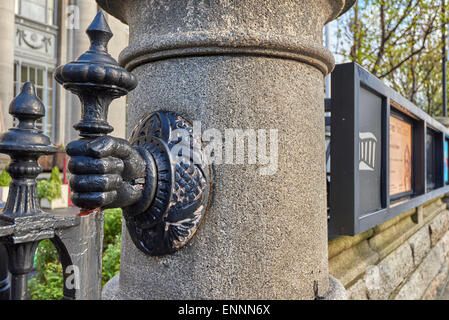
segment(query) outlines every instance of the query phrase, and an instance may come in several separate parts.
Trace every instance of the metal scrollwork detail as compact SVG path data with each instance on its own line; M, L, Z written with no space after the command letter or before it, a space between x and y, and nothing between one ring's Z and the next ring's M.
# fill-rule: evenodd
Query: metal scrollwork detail
M153 201L148 209L138 214L131 208L124 208L124 214L128 230L136 246L148 255L160 255L171 253L183 247L194 235L203 218L209 201L210 187L210 167L203 162L201 141L194 138L192 125L180 116L167 112L159 111L141 120L134 130L130 139L131 144L136 147L147 150L153 157L157 168L157 184Z

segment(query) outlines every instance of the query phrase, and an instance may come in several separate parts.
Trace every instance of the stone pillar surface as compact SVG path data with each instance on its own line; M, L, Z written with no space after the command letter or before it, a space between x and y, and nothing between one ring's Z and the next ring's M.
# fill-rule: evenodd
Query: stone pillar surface
M103 298L110 299L311 299L328 291L327 236L324 117L324 75L331 71L334 65L332 54L322 46L322 29L325 23L335 18L350 7L352 0L244 1L152 1L146 0L120 1L96 0L102 8L129 25L130 45L121 53L120 62L136 75L140 85L131 93L128 111L128 132L148 113L162 109L178 113L190 121L201 121L202 130L213 128L222 131L229 129L278 129L278 170L272 175L260 175L260 166L246 163L214 165L213 197L206 216L195 237L187 246L174 254L161 257L148 257L136 248L125 230L122 238L121 275L109 283L103 292Z
M109 108L108 120L109 124L115 128L111 135L122 138L125 138L126 134L126 101L127 97L123 95L123 97L113 100ZM121 50L128 45L128 26L122 23L113 16L107 15L108 23L114 35L110 42L108 46L108 53L117 60Z

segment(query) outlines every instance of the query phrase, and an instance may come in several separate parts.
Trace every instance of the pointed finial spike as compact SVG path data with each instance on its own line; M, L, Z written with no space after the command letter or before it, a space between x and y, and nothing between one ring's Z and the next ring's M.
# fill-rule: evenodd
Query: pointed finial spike
M9 109L9 113L14 116L18 118L19 120L24 117L27 118L33 118L37 119L43 117L45 114L45 107L41 100L36 96L34 84L30 82L25 82L20 93L11 103Z
M112 38L113 34L110 28L102 11L100 10L97 14L92 22L86 31L91 43L91 49L98 51L107 51L107 45L110 39Z
M27 94L35 95L35 88L33 84L34 83L29 82L25 82L22 88L21 92L23 92Z
M104 33L109 34L112 36L113 34L110 28L102 11L100 10L95 17L88 28L87 27L86 33L96 32L100 32Z

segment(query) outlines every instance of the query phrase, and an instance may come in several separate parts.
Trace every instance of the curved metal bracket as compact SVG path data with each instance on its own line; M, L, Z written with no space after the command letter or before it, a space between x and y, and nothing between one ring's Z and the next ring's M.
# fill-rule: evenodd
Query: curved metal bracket
M72 275L66 272L69 270L69 266L73 266L72 260L67 248L64 243L58 235L53 236L50 240L58 252L59 260L62 266L63 271L63 300L76 300L76 291L75 287L70 288L67 286L68 278Z
M124 208L124 215L128 230L135 245L146 254L156 256L171 253L185 246L195 233L203 218L210 199L211 169L205 162L201 141L194 138L192 125L180 116L169 112L161 111L152 114L140 121L133 131L129 142L142 153L148 152L151 160L147 164L147 172L156 172L155 178L146 179L146 186L154 196L146 200L151 200L151 204L143 211L136 210L133 206Z

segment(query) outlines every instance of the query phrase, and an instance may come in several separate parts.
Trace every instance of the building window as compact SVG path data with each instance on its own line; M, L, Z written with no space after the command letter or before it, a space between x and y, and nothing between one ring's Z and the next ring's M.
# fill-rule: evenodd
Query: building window
M15 0L15 11L16 15L20 16L45 24L52 25L56 24L56 5L57 1L53 0Z
M37 96L41 99L44 104L46 109L46 113L45 117L37 121L37 127L43 131L47 135L51 137L53 143L55 140L54 119L55 115L54 111L55 107L54 105L55 97L54 86L53 71L45 67L34 66L17 61L14 65L14 96L18 95L24 83L28 81L33 83L35 87Z

